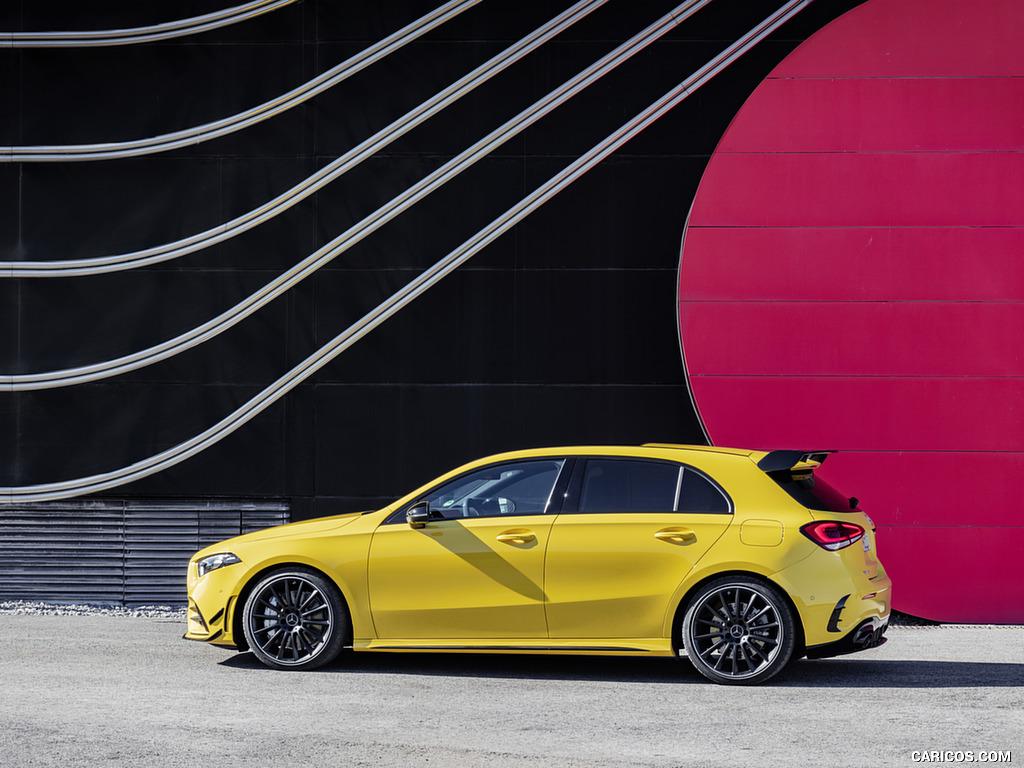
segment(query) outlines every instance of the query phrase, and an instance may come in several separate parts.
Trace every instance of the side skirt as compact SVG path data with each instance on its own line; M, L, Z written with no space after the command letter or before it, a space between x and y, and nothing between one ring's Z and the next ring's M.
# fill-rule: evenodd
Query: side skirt
M353 645L354 651L406 652L562 654L656 656L676 656L670 640L666 638L622 638L526 639L498 639L490 638L484 641L465 639L356 639Z

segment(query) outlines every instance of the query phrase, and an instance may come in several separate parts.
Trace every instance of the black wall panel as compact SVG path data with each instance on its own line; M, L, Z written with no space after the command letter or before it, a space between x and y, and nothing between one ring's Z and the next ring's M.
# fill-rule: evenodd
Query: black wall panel
M656 125L250 422L195 458L104 495L119 498L284 498L297 518L379 506L462 461L493 452L533 445L659 441L698 442L703 438L686 387L676 328L676 272L685 218L707 159L744 98L794 45L859 0L820 0L795 21ZM694 18L441 189L346 251L304 282L225 333L165 361L109 379L65 389L0 393L0 482L7 487L43 483L110 471L170 448L221 420L673 86L781 4L780 0L716 0ZM150 247L213 228L281 194L570 4L567 0L484 0L480 5L319 97L243 132L161 154L99 162L0 163L0 259L87 259ZM39 279L0 277L0 374L69 368L131 353L177 335L223 312L335 238L575 73L677 4L660 0L613 0L591 17L276 219L203 251L128 272L88 277ZM141 138L186 128L258 105L310 79L431 9L435 3L307 0L243 24L180 40L113 48L0 50L0 144L77 143ZM69 0L25 0L0 6L0 28L4 31L120 27L155 23L221 9L225 2L94 2L88 15Z

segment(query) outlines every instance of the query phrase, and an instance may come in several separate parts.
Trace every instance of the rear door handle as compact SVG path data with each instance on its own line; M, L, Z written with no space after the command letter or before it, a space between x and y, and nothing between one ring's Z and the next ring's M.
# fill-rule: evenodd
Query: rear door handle
M658 531L654 535L654 537L661 540L674 541L678 542L691 540L696 538L695 532L689 529L670 529Z
M508 532L497 535L496 539L500 542L515 544L523 544L536 540L536 535L531 531L521 531L517 532Z

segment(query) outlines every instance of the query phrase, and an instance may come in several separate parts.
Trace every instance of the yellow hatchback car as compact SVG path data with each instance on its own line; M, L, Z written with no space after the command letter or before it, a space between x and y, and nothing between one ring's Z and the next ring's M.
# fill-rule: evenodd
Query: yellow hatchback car
M189 617L186 638L251 651L266 665L278 669L311 669L332 661L344 649L368 651L550 653L687 656L700 673L719 684L753 684L769 680L795 658L835 656L883 644L890 609L891 583L876 555L873 524L857 505L813 474L827 454L652 444L638 447L543 448L497 455L462 466L382 509L291 524L233 538L197 552L188 566Z

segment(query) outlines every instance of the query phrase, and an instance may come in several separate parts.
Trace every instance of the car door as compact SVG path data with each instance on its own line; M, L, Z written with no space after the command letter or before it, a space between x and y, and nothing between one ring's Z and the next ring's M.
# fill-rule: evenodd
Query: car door
M661 637L670 597L696 562L726 530L732 519L732 503L723 490L706 475L693 468L676 463L608 457L593 457L578 461L562 512L554 523L549 540L545 584L548 600L547 614L550 638L620 638Z
M544 556L554 514L550 514L552 493L566 460L558 457L496 464L469 472L436 488L414 506L427 503L431 519L422 527L414 528L407 522L404 508L388 518L375 532L371 540L368 569L370 605L377 636L381 639L427 639L545 638L547 633L544 608Z

